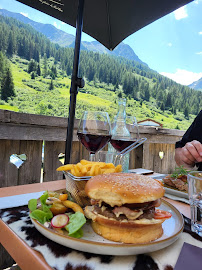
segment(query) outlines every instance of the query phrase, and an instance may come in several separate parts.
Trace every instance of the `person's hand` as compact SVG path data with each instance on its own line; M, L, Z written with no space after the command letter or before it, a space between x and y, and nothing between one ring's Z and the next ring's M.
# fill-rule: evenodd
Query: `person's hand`
M188 168L192 168L194 167L196 163L202 162L202 145L199 141L193 140L193 141L186 143L186 145L185 146L181 148L177 148L175 151L175 160L178 166L180 166L182 165Z

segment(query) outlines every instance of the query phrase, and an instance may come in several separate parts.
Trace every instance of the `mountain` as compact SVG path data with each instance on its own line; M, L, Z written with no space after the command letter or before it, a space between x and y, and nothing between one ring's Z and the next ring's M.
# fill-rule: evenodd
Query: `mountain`
M101 53L104 53L116 56L120 56L130 60L133 60L145 65L148 66L146 63L142 62L139 58L134 52L133 50L129 45L125 44L122 42L112 51L108 50L107 48L97 41L89 42L84 42L86 41L82 42L83 46L88 50Z
M196 81L189 85L190 88L197 90L201 90L202 92L202 78L201 78L197 81Z
M63 31L58 29L52 25L50 24L45 24L36 22L21 14L8 11L4 9L0 9L0 15L7 17L11 17L16 19L26 24L28 24L34 28L34 29L43 34L52 42L57 43L61 46L68 46L73 43L75 39L74 35L69 34Z
M52 25L50 24L45 24L36 22L21 14L8 11L4 9L0 9L0 15L7 17L11 17L16 19L24 23L31 25L34 29L43 34L52 42L56 43L63 47L74 47L75 36L58 29ZM142 61L138 57L130 46L122 42L112 51L109 50L100 43L98 41L88 42L85 41L81 43L81 50L87 50L96 52L110 54L108 55L120 56L130 60L134 60L148 67L148 65Z

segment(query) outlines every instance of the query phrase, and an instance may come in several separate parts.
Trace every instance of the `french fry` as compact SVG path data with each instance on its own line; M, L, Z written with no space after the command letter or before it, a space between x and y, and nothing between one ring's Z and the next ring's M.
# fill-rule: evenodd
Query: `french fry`
M80 212L84 214L84 212L82 208L77 204L71 201L67 200L62 202L65 207L70 208L75 212Z
M80 162L76 164L77 168L81 171L83 166Z
M114 164L112 163L106 163L104 168L115 168Z
M90 176L94 176L95 174L95 169L96 165L93 165L90 170L90 174L89 172Z
M87 169L85 165L83 167L82 165L81 172L84 177L87 173Z
M79 162L83 165L85 165L91 163L91 162L84 159L83 159Z
M92 162L92 167L93 165L97 165L101 168L107 167L106 166L107 163L103 162Z
M93 162L82 159L81 161L76 164L69 164L61 166L58 169L57 167L57 171L70 171L72 175L77 176L75 177L90 176L94 176L96 175L109 173L120 172L122 171L122 166L120 165L115 166L113 163L97 162Z
M116 172L122 172L122 165L120 164L116 166L115 171Z
M70 172L71 172L72 175L75 175L75 171L73 167Z
M92 169L92 164L85 164L87 165L83 165L86 167L87 171L90 171L91 167Z
M72 169L73 168L73 164L68 164L61 166L56 169L58 171L68 171Z
M97 175L101 174L101 168L97 165L95 165L95 175Z
M81 177L82 175L82 174L77 165L74 165L73 167L74 169L74 173L76 174L73 174L77 177Z
M110 169L105 169L103 173L103 174L114 173L115 173L115 168L108 168Z

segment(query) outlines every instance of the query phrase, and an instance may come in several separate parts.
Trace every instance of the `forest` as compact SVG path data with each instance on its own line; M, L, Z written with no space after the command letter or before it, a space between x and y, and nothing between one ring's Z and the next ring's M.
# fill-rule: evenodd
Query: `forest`
M17 111L50 115L67 116L67 101L69 93L70 81L73 63L73 48L65 48L51 42L43 35L35 30L30 26L17 21L16 19L0 16L0 108L11 108L13 106ZM77 106L77 117L81 116L81 111L85 109L92 109L93 105L87 102L87 95L95 96L100 99L101 104L97 104L102 110L106 110L110 106L110 115L114 114L116 109L116 101L119 96L126 96L128 101L127 104L127 114L133 114L134 106L143 108L144 106L151 109L152 113L143 111L138 120L144 117L155 118L155 120L163 119L160 115L172 115L176 120L175 125L170 128L187 128L180 123L183 119L187 120L186 125L198 114L202 107L202 92L191 89L189 87L181 85L159 74L150 68L135 61L131 61L121 57L115 57L88 51L81 51L79 72L86 82L86 86L79 90L81 94ZM49 92L48 98L54 102L45 103L45 98L43 103L41 94ZM35 99L31 106L31 98ZM113 101L113 107L109 104ZM19 77L20 71L23 76ZM68 88L68 93L64 91ZM56 110L56 105L60 106ZM59 99L63 96L63 100ZM109 103L105 103L108 99ZM35 107L31 108L35 103Z

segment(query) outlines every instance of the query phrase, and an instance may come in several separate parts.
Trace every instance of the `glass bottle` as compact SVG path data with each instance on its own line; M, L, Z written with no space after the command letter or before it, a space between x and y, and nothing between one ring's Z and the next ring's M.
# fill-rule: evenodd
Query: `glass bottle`
M126 99L124 98L119 98L118 103L118 112L114 120L114 122L112 126L112 140L115 139L123 139L123 138L127 140L128 138L130 141L130 133L126 125ZM127 153L122 159L122 166L123 172L127 172L129 168L129 155L131 154ZM109 143L108 146L108 152L114 152L118 153L118 151L113 147L111 143Z

